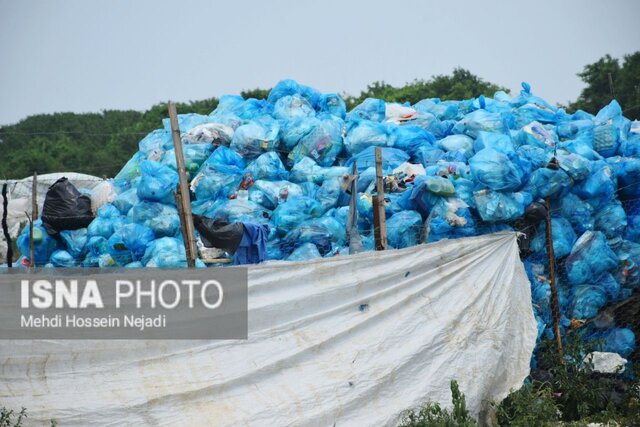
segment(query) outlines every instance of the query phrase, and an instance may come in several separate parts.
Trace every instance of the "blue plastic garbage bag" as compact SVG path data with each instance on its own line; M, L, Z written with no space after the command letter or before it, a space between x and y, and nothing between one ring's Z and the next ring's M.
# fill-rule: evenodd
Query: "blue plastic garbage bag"
M346 115L346 106L344 100L337 94L331 93L321 95L317 108L319 112L323 112L328 113L334 116L339 118L344 119Z
M332 250L332 243L343 247L346 242L346 233L344 224L340 224L335 218L325 216L320 218L316 218L305 221L292 230L282 239L281 246L284 253L290 253L296 248L305 243L314 243L317 247L321 255L324 255Z
M619 191L618 196L624 200L637 200L640 196L640 158L624 158L614 163L610 162L608 163L616 170L616 174L618 178ZM619 158L611 158L607 160L616 160Z
M591 167L591 162L587 159L577 154L565 152L559 152L556 156L561 169L567 173L573 180L581 180L588 177L592 170Z
M491 148L511 157L515 155L515 150L514 145L509 134L495 133L491 132L479 131L476 138L472 143L472 147L475 152L477 152L485 148Z
M572 289L573 298L572 299L572 318L577 319L589 319L595 317L599 311L607 302L607 295L605 291L598 286L592 285L582 285Z
M322 257L315 244L311 243L304 243L293 251L286 259L288 261L305 261Z
M245 159L252 159L256 158L261 154L268 151L273 151L277 146L280 127L277 121L271 119L266 116L264 116L259 119L253 120L241 126L235 132L230 147Z
M156 238L165 237L171 237L176 235L180 230L180 220L177 209L175 207L153 202L145 202L143 201L131 209L128 216L133 222L147 226L154 232Z
M309 219L322 216L323 209L319 202L309 197L303 196L289 198L285 203L280 203L274 211L272 217L276 230L281 236L285 235L299 224Z
M453 133L460 134L465 134L473 138L477 136L479 131L483 131L501 133L508 133L508 127L503 116L499 113L492 113L482 110L476 110L465 115L461 120L457 122L453 129Z
M593 279L592 279L591 283L596 286L600 287L606 294L609 301L617 301L621 293L621 286L611 274L607 273L602 275Z
M250 120L257 119L263 116L271 116L274 112L274 106L269 102L265 100L260 100L251 98L244 101L239 107L236 114L241 119L246 120Z
M619 146L619 130L612 125L596 126L593 131L593 146L594 150L604 157L609 157L613 156L617 153Z
M292 151L304 137L314 131L316 127L320 126L321 120L315 116L311 118L300 118L284 122L281 128L281 133L280 137L281 141L280 148L285 151Z
M147 246L141 261L146 267L171 268L182 268L187 267L186 256L184 244L180 239L169 237L164 237L153 241Z
M483 221L491 222L508 221L515 220L523 215L526 208L533 200L530 194L526 192L520 192L512 193L487 190L475 191L474 196L477 210Z
M340 180L336 178L329 178L324 181L316 193L316 199L320 204L323 213L340 205L341 196L344 192L342 189Z
M433 242L445 239L451 239L471 236L476 234L475 223L466 203L460 199L456 198L442 198L432 209L427 220L428 232L427 242Z
M326 169L321 167L313 160L307 157L304 157L294 165L290 172L290 180L296 183L311 182L319 185L324 181Z
M213 171L200 175L191 183L197 200L210 200L227 199L237 192L243 179L243 175L237 174L226 174Z
M618 353L621 357L628 357L636 349L636 340L634 332L627 328L611 328L602 331L598 331L589 337L592 340L600 344L601 351Z
M627 215L627 226L625 234L625 238L632 241L636 242L640 241L640 212L637 213L639 214Z
M131 184L135 179L136 177L140 176L140 164L146 160L146 156L140 152L136 152L133 156L125 165L120 171L114 178L114 183L120 191L124 191L131 188Z
M453 184L455 189L455 193L456 197L464 201L470 208L476 208L474 195L473 193L475 189L475 185L473 181L468 179L463 178L453 179Z
M115 206L110 204L106 204L99 209L96 217L87 228L87 233L88 237L101 236L108 239L114 232L118 228L124 223L124 218L120 215L120 211Z
M284 166L279 156L276 152L268 152L261 155L254 161L249 164L245 169L245 173L249 173L254 180L287 180L289 177L289 173Z
M210 122L211 120L210 116L206 115L202 115L194 113L189 113L185 114L178 114L177 120L178 122L178 127L181 133L186 132L199 125ZM164 118L162 121L164 129L168 131L172 131L171 130L170 118Z
M75 258L68 252L64 250L57 250L52 253L50 260L51 264L55 267L62 267L69 268L78 266L79 264L76 258Z
M414 109L420 112L424 112L432 114L440 120L447 120L456 119L458 115L458 108L455 103L447 102L440 102L440 99L436 98L424 99L413 105Z
M592 199L599 198L606 202L613 198L617 189L617 185L613 171L609 165L602 161L592 163L592 172L587 178L580 182L576 183L572 190L573 193L584 199Z
M266 260L283 260L283 254L281 248L281 242L279 238L272 238L267 242L266 249Z
M618 202L612 202L596 212L594 219L595 219L595 229L603 232L605 236L609 239L622 236L627 226L627 217L622 205Z
M273 115L275 119L284 120L288 120L300 118L309 118L315 116L315 111L309 102L304 98L297 94L282 97L275 103Z
M166 150L173 148L173 144L171 132L168 130L162 129L158 129L151 132L138 143L139 151L149 158L160 155Z
M594 120L597 124L605 124L609 122L622 115L622 108L616 100L612 100L611 102L600 110L595 117Z
M515 127L520 128L534 121L542 123L556 123L561 116L557 114L557 109L549 108L545 106L532 103L529 103L517 108L513 113L515 117Z
M209 123L200 125L181 135L181 140L184 145L201 145L211 150L215 147L220 146L229 146L236 127L240 125L233 127L223 123Z
M309 157L315 161L321 166L328 167L332 165L343 148L343 144L342 131L344 124L342 120L332 116L317 121L315 126L306 134L300 139L289 155L288 158L294 163L298 162L303 156Z
M112 205L116 207L122 215L126 215L131 208L133 206L139 202L140 200L137 195L137 188L132 188L121 193L116 197L112 203Z
M376 122L368 120L363 120L348 129L344 142L347 153L353 156L358 154L368 148L375 147L388 147L392 145L393 141L392 135L393 133L393 128L390 124Z
M551 154L542 148L530 145L521 145L516 151L517 155L522 159L525 159L531 163L533 169L541 168L542 167L546 167L548 163L551 158Z
M539 168L532 173L528 183L524 186L523 191L527 191L532 195L533 199L544 198L551 196L556 196L566 191L571 186L572 181L568 174L562 170L555 170L547 168Z
M453 120L446 120L442 121L437 118L432 113L418 112L410 122L413 125L418 126L431 133L436 139L440 139L452 134L452 129L456 122Z
M366 120L376 122L381 122L385 120L386 112L386 104L384 100L372 98L366 98L363 102L352 109L346 116L348 121L355 121Z
M145 252L149 243L153 241L155 237L153 230L143 225L133 224L125 224L108 239L108 251L112 258L121 266L123 266L133 261L137 261L141 259Z
M631 241L619 239L612 239L609 243L616 254L619 262L618 267L613 273L616 279L623 289L623 291L634 289L640 286L640 244Z
M595 126L593 121L590 117L589 119L585 119L573 120L561 122L556 125L556 131L559 137L565 139L570 139L574 138L579 134L583 132L587 132L593 130L594 126Z
M267 100L271 103L275 104L279 99L285 96L296 95L300 95L306 99L310 103L312 107L316 107L320 99L321 95L318 91L310 87L302 85L291 79L286 79L280 81L273 87L268 96Z
M385 147L381 149L383 171L392 170L409 160L410 156L402 150ZM375 147L369 147L350 159L345 164L345 166L350 167L355 161L360 172L370 167L375 167Z
M421 231L423 222L422 217L418 212L409 210L396 213L387 220L387 240L390 247L398 249L409 247L420 243L421 239Z
M446 153L442 150L433 146L425 144L426 145L419 146L415 151L415 153L412 159L413 162L422 164L425 168L442 160Z
M630 134L628 139L622 141L619 148L619 152L622 156L629 157L640 157L640 134Z
M458 152L462 153L465 157L467 159L471 158L474 154L473 143L473 139L465 135L451 135L437 141L436 146L441 149L447 152Z
M154 161L145 160L140 165L140 170L142 175L137 190L137 196L142 200L154 201L166 203L175 203L173 192L175 191L178 183L178 175L176 171L166 166Z
M527 145L538 147L543 149L553 147L556 145L556 139L546 127L540 123L534 121L524 126L516 133L515 140L516 145L520 146Z
M249 190L249 200L259 204L269 210L275 209L279 203L286 201L290 197L303 196L302 188L298 185L288 181L275 181L257 180Z
M75 230L64 230L60 232L60 236L65 245L66 249L69 254L76 259L81 259L86 253L85 245L86 245L88 235L87 232L87 228L82 228Z
M100 257L104 255L108 256L108 243L107 239L101 236L88 237L85 247L87 253L85 258L82 264L84 268L85 267L98 267L100 264Z
M200 213L205 216L212 218L218 218L226 220L231 223L234 222L251 222L262 221L266 222L271 215L272 211L259 204L247 199L241 198L240 196L236 199L225 201L216 204L211 210Z
M415 125L406 124L391 129L392 134L391 138L393 141L393 147L399 149L403 150L413 156L417 155L417 151L420 147L427 146L431 146L436 143L436 139L431 133L420 127Z
M51 255L58 245L56 241L51 237L49 235L42 224L41 220L35 220L33 229L34 251L34 255L36 264L41 266L48 262ZM29 258L30 252L30 239L29 226L23 227L23 229L17 240L17 245L21 253L27 258Z
M475 179L492 190L517 190L522 184L522 180L524 173L520 167L512 162L506 155L490 148L485 148L474 155L469 161L471 172Z
M606 237L602 232L596 231L587 231L579 237L566 260L565 265L568 282L575 285L587 283L594 277L596 277L603 273L613 270L618 264L618 259L607 243Z
M570 222L576 231L581 234L588 230L593 230L595 226L595 221L593 217L594 209L587 203L574 194L569 193L560 199L560 214Z
M239 95L223 95L219 100L218 104L216 108L209 116L218 117L233 114L238 114L244 101L243 97Z
M234 151L226 147L218 147L203 164L198 174L204 171L205 169L212 170L228 174L241 174L244 170L246 165L243 157Z
M185 168L188 174L193 177L198 171L200 167L209 157L213 150L212 146L208 144L195 144L191 145L185 145L183 148L183 153L185 164ZM161 161L161 163L177 171L177 166L175 154L175 149L170 149L163 154Z
M552 219L552 229L553 251L556 258L561 258L569 255L577 239L577 236L568 220L562 217L553 216ZM546 255L546 225L544 221L541 221L537 228L536 236L531 240L531 250Z

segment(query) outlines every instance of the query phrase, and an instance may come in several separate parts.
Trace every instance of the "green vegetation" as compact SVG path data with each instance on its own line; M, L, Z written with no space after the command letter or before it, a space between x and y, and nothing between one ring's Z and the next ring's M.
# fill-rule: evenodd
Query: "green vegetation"
M438 403L429 402L420 408L406 411L401 417L400 427L430 427L434 426L441 427L472 427L477 426L477 422L470 416L466 408L466 403L464 394L460 392L457 382L452 379L450 386L452 397L453 409L450 411L446 409L442 409Z
M167 116L166 104L161 103L153 106L145 112L112 110L85 114L65 113L47 114L30 116L16 124L0 127L0 147L2 154L0 165L0 179L19 179L30 175L35 171L42 173L66 171L80 172L100 176L114 176L137 149L137 143L149 132L162 126L160 121ZM610 73L615 95L621 104L626 116L632 119L640 119L640 51L624 57L622 63L608 55L594 63L587 65L579 75L587 86L575 103L570 104L570 111L581 108L594 114L612 99L609 81ZM485 81L465 69L455 68L451 75L439 75L426 80L416 80L401 87L395 87L383 82L374 82L357 96L344 95L349 110L368 97L382 98L388 101L415 103L425 98L456 99L468 99L483 94L491 97L497 90L505 90L497 84ZM218 98L210 98L203 100L177 104L178 111L208 114L218 105ZM265 99L270 90L257 88L240 92L243 97Z

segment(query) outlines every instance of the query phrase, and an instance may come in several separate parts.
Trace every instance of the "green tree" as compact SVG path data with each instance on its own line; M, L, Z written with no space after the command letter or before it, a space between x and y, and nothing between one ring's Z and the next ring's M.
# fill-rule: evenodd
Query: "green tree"
M438 98L442 100L457 99L469 99L482 95L491 96L499 90L509 91L497 85L483 80L466 69L456 68L451 75L437 75L428 80L416 80L401 87L395 87L383 82L375 82L367 87L358 97L345 96L345 101L349 110L368 98L378 98L393 102L408 102L412 104L416 103L423 99L432 98Z
M616 97L622 108L625 116L631 119L640 119L640 50L630 55L625 55L621 66L619 60L608 55L591 64L586 65L578 75L586 85L577 100L569 106L574 110L581 109L594 114Z

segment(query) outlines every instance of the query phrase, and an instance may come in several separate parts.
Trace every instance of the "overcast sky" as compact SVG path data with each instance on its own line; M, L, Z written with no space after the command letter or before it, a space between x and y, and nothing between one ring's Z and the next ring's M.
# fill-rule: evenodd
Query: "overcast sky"
M605 54L619 57L640 49L640 0L432 1L312 1L100 0L0 0L0 124L14 123L31 114L66 111L95 112L104 109L130 109L143 110L162 100L188 101L237 92L247 88L270 87L282 78L292 78L325 92L359 93L367 84L380 79L397 86L417 78L450 73L454 67L462 66L483 78L517 91L522 80L531 82L533 92L554 103L575 100L583 86L576 73Z

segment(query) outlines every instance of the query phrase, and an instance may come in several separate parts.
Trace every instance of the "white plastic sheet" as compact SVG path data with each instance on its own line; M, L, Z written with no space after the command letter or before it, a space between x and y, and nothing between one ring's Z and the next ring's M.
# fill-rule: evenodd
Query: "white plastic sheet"
M13 408L28 407L30 421L57 419L63 426L82 425L269 425L368 426L395 425L402 410L431 400L450 406L449 380L457 379L473 414L479 411L483 399L502 399L511 389L518 388L529 371L529 363L536 337L536 324L532 312L529 287L513 233L501 233L395 250L294 263L274 262L249 268L249 339L245 341L7 341L0 343L0 404Z

